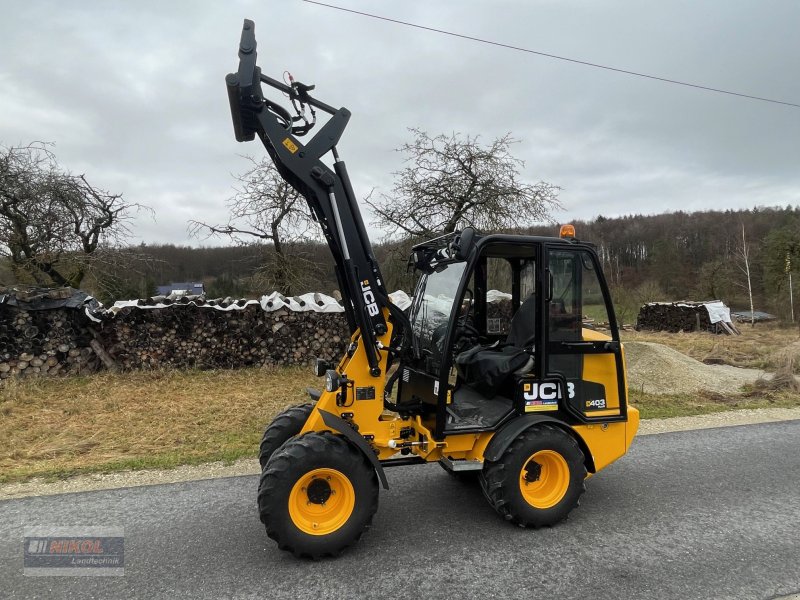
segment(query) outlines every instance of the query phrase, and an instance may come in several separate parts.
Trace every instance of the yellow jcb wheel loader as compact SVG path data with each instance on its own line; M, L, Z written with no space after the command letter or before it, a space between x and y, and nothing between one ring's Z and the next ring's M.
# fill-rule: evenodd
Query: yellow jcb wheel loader
M419 275L411 306L404 312L389 299L345 167L336 147L351 115L345 107L337 109L310 96L313 87L290 79L286 84L261 73L257 63L254 23L245 19L240 42L238 71L225 77L237 141L261 140L283 178L304 196L330 247L352 338L338 365L316 360L316 375L325 377L325 391L312 394L312 402L283 411L266 429L260 448L261 474L257 504L268 535L284 550L312 558L338 554L361 537L377 509L379 487L388 488L385 468L437 462L454 475L475 474L489 503L505 519L519 526L536 528L561 522L578 503L586 479L625 454L638 428L638 410L628 406L624 356L609 292L594 246L577 240L569 225L556 237L481 235L469 228L414 246L409 262ZM263 95L262 84L287 95L295 114ZM583 323L585 313L610 324L608 336ZM315 126L317 110L331 116L305 144L299 140ZM330 154L332 167L321 160Z

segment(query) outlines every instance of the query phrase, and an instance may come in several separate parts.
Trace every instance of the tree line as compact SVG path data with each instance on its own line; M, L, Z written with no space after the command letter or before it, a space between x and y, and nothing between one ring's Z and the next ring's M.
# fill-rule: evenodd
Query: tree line
M619 311L633 312L644 302L670 300L722 300L736 309L750 310L750 290L755 310L771 311L786 319L790 316L789 274L797 271L800 264L800 207L787 206L718 211L677 212L655 215L631 215L618 218L598 217L591 221L575 221L578 237L596 244ZM524 233L552 235L552 227L528 227Z

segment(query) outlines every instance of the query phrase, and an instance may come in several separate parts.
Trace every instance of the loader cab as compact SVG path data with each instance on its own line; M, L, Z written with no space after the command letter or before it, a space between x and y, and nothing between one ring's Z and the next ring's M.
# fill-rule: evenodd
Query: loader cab
M398 407L423 416L440 439L449 434L495 430L518 415L535 412L573 424L626 420L626 393L622 350L609 292L593 246L570 239L503 235L480 236L464 232L416 246L411 259L420 275L410 313L413 337L411 359L403 361L398 388ZM594 330L594 323L603 323L603 331Z

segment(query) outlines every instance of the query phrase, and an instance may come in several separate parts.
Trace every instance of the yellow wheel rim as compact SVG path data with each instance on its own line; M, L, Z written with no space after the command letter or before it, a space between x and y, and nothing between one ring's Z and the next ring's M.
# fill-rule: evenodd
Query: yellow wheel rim
M552 450L542 450L535 453L525 461L519 476L519 483L522 496L528 504L538 509L546 509L557 505L564 497L569 487L570 477L569 466L561 454Z
M344 525L352 514L355 504L355 493L352 483L345 475L335 469L319 468L308 472L298 479L290 493L288 502L289 514L295 526L305 533L312 535L326 535L334 532Z

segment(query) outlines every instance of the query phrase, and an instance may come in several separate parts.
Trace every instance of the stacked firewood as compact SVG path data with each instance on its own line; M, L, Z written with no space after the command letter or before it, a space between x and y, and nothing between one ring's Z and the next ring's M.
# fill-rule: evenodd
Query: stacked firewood
M47 310L28 310L18 307L0 305L0 380L15 376L76 374L94 372L98 367L98 358L89 346L91 336L85 326L80 323L80 310L62 308Z
M240 309L224 311L191 303L155 308L124 307L117 311L116 316L107 315L98 329L98 339L112 360L124 369L163 368L197 368L202 369L307 364L316 357L334 359L340 355L349 337L343 313L296 312L283 308L267 313L256 303L250 303Z
M486 304L487 324L487 333L492 334L507 334L510 330L510 325L513 314L513 310L512 303L510 298L493 298Z
M230 298L210 300L195 296L176 298L159 297L118 303L106 310L85 294L74 290L37 290L33 293L15 290L0 290L0 380L14 376L79 374L104 369L200 368L205 369L257 366L307 365L315 358L338 360L350 339L342 307L332 298L318 294L287 298L274 293L258 301Z
M636 330L645 330L662 331L676 333L680 331L708 331L717 333L719 328L718 324L712 324L710 318L708 310L703 302L680 301L671 303L663 302L654 302L643 305L638 313L636 325Z

